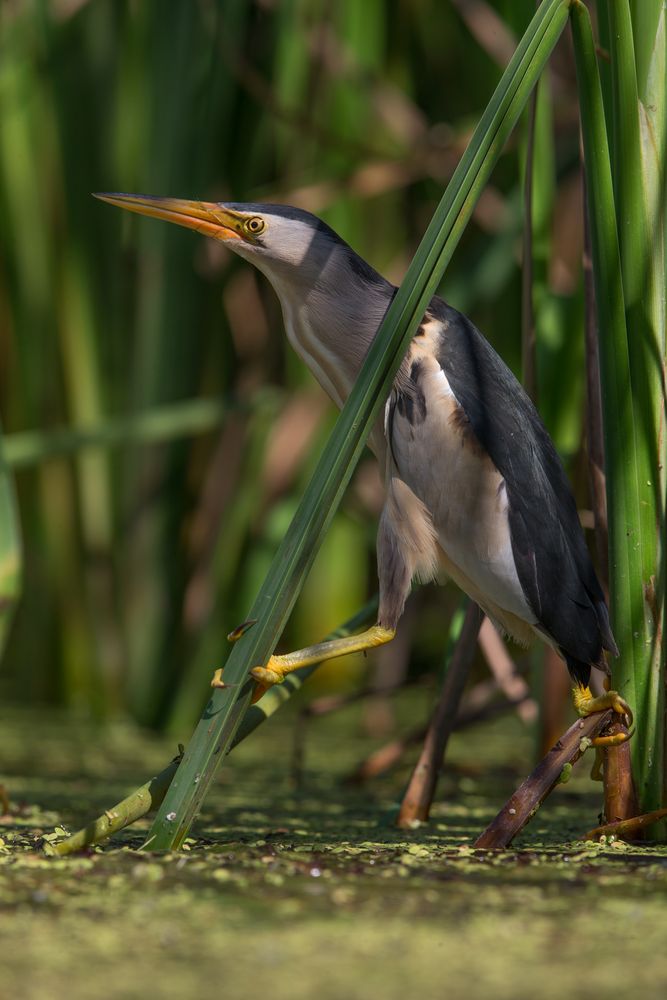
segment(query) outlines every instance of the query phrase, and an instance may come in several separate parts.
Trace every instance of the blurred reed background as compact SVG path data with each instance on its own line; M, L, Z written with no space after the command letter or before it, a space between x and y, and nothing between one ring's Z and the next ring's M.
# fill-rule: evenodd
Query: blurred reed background
M277 299L257 272L211 241L169 226L119 213L91 199L94 190L117 190L217 200L285 201L319 213L383 273L399 281L480 113L535 6L533 0L143 0L5 0L0 9L0 417L4 436L0 466L0 615L17 597L20 542L12 493L15 486L23 546L22 594L3 650L0 691L5 699L66 705L97 715L128 713L142 723L186 732L199 714L210 674L227 656L225 634L244 619L336 414L285 341ZM560 43L540 91L536 118L532 293L537 335L536 396L575 485L580 506L588 506L583 446L582 207L574 69L567 38ZM523 170L528 115L494 174L443 284L445 298L468 313L514 370L521 375ZM283 640L285 649L318 639L356 610L376 587L374 545L382 489L370 455L361 463ZM449 587L421 592L411 660L416 671L437 668L459 594ZM368 668L363 660L350 663L343 675L356 680Z

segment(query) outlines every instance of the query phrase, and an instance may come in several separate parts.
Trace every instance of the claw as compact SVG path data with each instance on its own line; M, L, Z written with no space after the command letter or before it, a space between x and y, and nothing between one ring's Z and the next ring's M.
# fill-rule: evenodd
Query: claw
M632 710L627 702L614 690L610 690L606 694L602 696L602 700L606 702L606 707L612 708L615 713L623 717L628 730L632 727L634 719Z
M235 642L239 640L245 633L257 623L257 619L250 619L241 623L233 629L230 632L227 636L228 641Z
M229 642L236 642L257 623L257 619L248 619L237 626L228 633L227 638ZM211 687L220 689L240 687L240 684L228 684L223 681L223 668L217 668L211 681ZM259 683L253 694L252 703L254 704L265 692L266 686Z
M634 730L629 732L625 731L621 731L613 734L600 736L596 737L591 740L591 745L596 748L607 748L621 745L631 739L634 734Z
M210 686L214 688L226 688L227 686L222 678L223 668L219 668L215 670L212 680L211 678Z
M238 684L228 684L223 681L223 668L219 668L215 670L212 680L211 680L210 684L211 687L224 689L229 688L235 688L241 686Z

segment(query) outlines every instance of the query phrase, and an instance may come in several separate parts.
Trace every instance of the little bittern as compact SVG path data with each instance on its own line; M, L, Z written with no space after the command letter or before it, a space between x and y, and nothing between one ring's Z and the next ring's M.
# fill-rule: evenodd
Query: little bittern
M439 566L477 603L501 631L525 644L536 636L553 646L565 661L575 684L575 705L582 715L611 706L619 714L630 715L628 706L614 690L594 699L588 687L592 666L609 673L603 650L617 654L604 596L588 554L568 480L554 446L532 402L511 372L470 320L439 298L434 296L404 359L383 412L368 441L384 473L386 497L378 531L377 550L380 598L378 624L358 636L324 643L271 659L251 672L263 690L299 666L384 643L393 637L414 577L431 580ZM328 225L308 212L282 205L199 202L122 194L103 194L101 199L141 214L171 221L218 240L253 264L268 278L281 302L287 338L333 401L342 407L396 289L358 255Z

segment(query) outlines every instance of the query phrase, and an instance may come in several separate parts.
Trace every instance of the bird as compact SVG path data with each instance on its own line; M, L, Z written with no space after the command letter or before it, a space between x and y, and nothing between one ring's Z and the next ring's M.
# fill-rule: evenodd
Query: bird
M507 365L470 320L437 295L431 301L399 367L384 409L367 439L383 474L385 496L377 536L379 600L377 624L358 635L317 644L277 656L251 670L259 695L298 667L388 643L394 636L414 579L426 582L443 572L474 600L501 632L526 646L536 637L555 649L571 674L575 707L581 717L610 708L631 723L632 713L626 701L613 689L594 698L590 688L591 668L610 674L604 651L618 655L603 591L592 564L565 469L535 406ZM217 240L261 271L279 297L288 341L335 404L342 408L353 386L370 345L397 290L324 221L305 210L281 204L211 202L119 193L100 193L100 200L136 213L175 223ZM212 685L225 686L219 670ZM598 740L621 742L612 736Z

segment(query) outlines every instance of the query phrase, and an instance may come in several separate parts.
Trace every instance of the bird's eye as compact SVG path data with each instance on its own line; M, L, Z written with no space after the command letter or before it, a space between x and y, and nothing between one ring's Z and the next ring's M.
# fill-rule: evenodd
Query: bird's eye
M263 231L265 227L264 220L259 217L252 217L245 222L245 230L253 235L257 235Z

